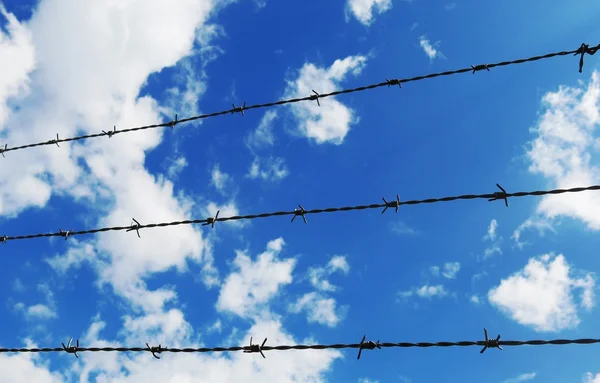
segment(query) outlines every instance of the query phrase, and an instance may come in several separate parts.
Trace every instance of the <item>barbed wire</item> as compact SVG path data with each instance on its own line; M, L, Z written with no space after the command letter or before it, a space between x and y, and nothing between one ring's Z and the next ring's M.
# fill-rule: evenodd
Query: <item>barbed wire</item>
M316 101L320 107L320 99L329 97L374 89L386 86L393 86L397 85L401 88L402 84L439 77L471 72L473 73L484 70L488 71L492 68L525 63L567 55L580 55L579 66L579 73L582 73L585 54L594 55L599 48L600 44L590 48L588 44L582 43L577 50L555 52L527 58L488 64L472 65L467 68L427 74L409 78L386 80L385 82L320 94L314 90L312 95L306 97L283 100L247 106L245 101L241 107L236 107L234 103L231 109L179 119L177 113L174 120L168 122L119 130L114 125L113 130L103 131L101 133L84 135L61 139L57 133L56 138L48 141L11 147L6 144L0 148L0 153L3 157L6 152L26 149L40 146L53 145L60 147L58 143L84 140L106 136L110 138L115 135L125 133L165 127L173 128L177 125L198 120L229 114L240 113L245 116L245 111L307 101Z
M48 348L0 348L0 353L37 353L64 352L78 356L78 352L150 352L156 359L160 359L156 354L167 353L196 353L229 352L259 353L265 358L264 351L310 350L341 349L358 349L357 359L360 359L363 350L369 350L391 348L406 348L457 347L484 346L479 352L483 354L487 349L494 348L502 350L502 346L518 346L531 345L535 346L546 345L565 345L572 344L587 345L600 343L600 339L584 338L580 339L530 340L523 341L513 340L500 341L501 335L489 339L487 329L484 328L485 341L433 342L401 342L397 343L365 341L366 335L362 339L360 343L343 344L284 345L270 346L266 345L267 338L260 344L253 344L251 337L249 346L184 348L171 348L159 346L150 346L147 342L145 347L80 347L78 339L74 346L72 337L67 344L61 343L62 347Z
M377 209L383 208L382 214L386 212L388 208L393 208L397 214L399 206L447 202L461 200L486 199L490 201L502 200L508 208L508 198L530 196L556 195L566 193L600 190L600 185L596 185L566 189L558 189L509 193L500 185L496 184L500 191L492 193L475 195L473 194L416 200L401 201L400 196L396 194L396 200L388 201L382 197L384 203L327 208L306 210L302 205L292 211L285 211L224 217L219 217L219 211L211 218L146 224L142 224L134 218L132 224L128 226L120 226L78 231L73 230L65 231L61 229L57 232L15 236L9 236L5 235L0 237L0 242L5 243L12 240L21 240L48 237L62 237L66 239L71 236L91 234L112 231L136 231L137 236L141 238L139 229L195 224L210 225L213 229L216 222L247 220L280 216L292 216L291 223L299 216L307 223L306 215L312 214L331 213L346 211Z

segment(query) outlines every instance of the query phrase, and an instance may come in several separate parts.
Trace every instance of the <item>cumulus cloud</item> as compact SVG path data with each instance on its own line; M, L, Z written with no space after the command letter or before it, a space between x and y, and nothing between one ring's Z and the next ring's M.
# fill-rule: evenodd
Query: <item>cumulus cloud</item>
M331 327L335 327L344 317L347 309L345 306L336 311L336 300L332 298L327 298L316 292L311 292L305 294L297 300L294 304L290 306L290 312L297 313L304 311L308 314L307 318L309 322L314 322Z
M542 106L539 119L531 130L535 136L526 155L531 162L529 168L530 172L544 176L553 187L566 188L596 184L600 183L600 171L596 154L600 141L596 138L600 124L600 74L594 71L588 84L577 87L560 86L557 91L546 93L542 99ZM557 196L544 196L537 208L537 213L545 218L569 217L581 220L592 230L600 230L600 194L593 192Z
M354 111L335 99L329 97L320 101L320 106L315 102L295 103L290 106L293 114L298 121L300 133L318 144L331 143L337 145L342 144L352 125L356 124L359 120ZM311 63L307 63L300 69L298 78L294 80L287 80L287 87L285 93L286 98L306 97L312 94L313 89L321 93L328 93L339 89L339 84L350 74L355 76L359 75L365 66L367 57L358 55L336 60L329 68L320 68Z
M39 355L22 353L20 354L0 354L0 370L3 372L0 375L0 383L7 383L27 381L38 383L57 383L64 382L65 378L59 373L49 371L47 364L43 363ZM28 347L36 347L32 343L28 343Z
M285 244L284 238L278 238L269 242L265 252L261 253L254 261L243 251L236 251L236 257L233 262L234 271L227 276L222 286L216 306L219 311L230 312L242 317L248 317L254 315L267 305L270 300L278 293L280 288L291 283L293 279L292 272L296 264L296 260L292 258L281 260L278 257Z
M428 40L426 36L423 35L419 37L419 44L420 46L423 50L430 60L432 60L439 57L444 57L442 53L437 47L438 45L439 47L440 42L433 43L433 44Z
M555 256L551 254L546 254L537 258L531 258L523 269L502 280L499 285L489 290L488 295L489 302L517 322L540 332L553 332L576 327L580 322L578 311L579 307L589 310L594 306L594 292L595 280L592 274L588 273L580 278L574 277L571 268L562 254ZM578 289L580 293L580 299L576 301L574 294Z
M528 381L533 380L536 376L537 375L534 371L530 373L524 373L516 377L505 380L501 383L519 383Z
M246 138L246 144L249 148L254 150L268 147L273 146L275 142L275 138L273 132L273 124L276 119L278 115L276 110L268 110L263 116L256 130L250 133Z
M594 376L591 372L587 372L584 376L582 381L584 382L582 383L600 383L600 373L599 373Z
M226 194L227 190L226 189L230 186L233 181L230 175L221 171L219 166L217 163L213 168L211 172L211 183L221 194Z
M435 297L443 298L449 295L449 293L443 285L424 285L420 287L415 287L409 290L401 291L396 294L399 299L406 299L415 296L420 298L431 299Z
M251 179L260 179L264 181L276 182L281 180L288 176L289 172L284 159L279 157L271 157L263 158L255 157L250 167L246 176Z
M44 303L38 303L27 306L23 302L19 302L14 305L15 310L22 313L27 320L46 320L58 317L56 309L56 305L53 293L47 284L38 284L37 289L40 292L44 295L45 299Z
M344 255L334 255L331 259L324 267L313 267L309 268L307 273L310 283L319 290L330 292L336 291L337 287L329 282L326 278L337 272L347 275L350 269L350 267Z
M383 14L392 8L392 0L347 0L345 13L347 22L349 19L350 15L354 16L359 22L366 26L370 26L374 20L374 13Z

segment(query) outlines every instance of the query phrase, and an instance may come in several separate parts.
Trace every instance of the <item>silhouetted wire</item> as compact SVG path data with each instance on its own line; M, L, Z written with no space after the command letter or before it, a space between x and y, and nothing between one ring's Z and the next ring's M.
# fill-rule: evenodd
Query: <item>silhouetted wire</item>
M405 205L413 205L446 202L461 200L486 199L490 201L503 200L508 208L508 198L530 196L556 195L566 193L576 193L586 191L600 190L600 185L596 185L566 189L559 189L523 192L507 193L500 185L496 184L501 191L487 194L476 195L472 194L429 199L400 201L399 194L396 199L389 202L383 198L384 203L339 207L305 210L301 205L292 211L285 211L224 217L215 216L210 218L157 223L141 224L134 218L135 225L107 227L97 229L76 231L64 231L60 228L59 232L12 236L5 235L0 238L0 242L5 243L11 240L21 240L46 237L62 237L66 240L69 236L91 234L112 231L135 231L140 238L139 230L147 228L160 227L195 224L209 225L213 227L216 222L247 220L280 216L292 216L292 223L296 217L302 217L306 224L306 215L312 214L331 213L346 211L377 209L383 208L382 214L389 208L395 208L397 213L399 207Z
M229 114L241 113L243 115L245 111L307 101L316 101L320 105L319 99L345 94L364 91L387 86L401 86L406 83L439 77L471 72L473 73L484 70L488 71L492 68L525 63L567 55L580 55L579 72L582 72L584 54L594 55L599 48L600 44L591 48L586 44L582 44L577 50L556 52L527 58L489 64L473 65L467 68L423 75L401 79L394 79L375 84L320 94L313 90L314 94L309 96L247 106L245 102L240 108L233 105L232 109L180 119L176 115L174 120L165 123L149 125L119 130L114 127L112 131L110 130L95 134L91 134L61 139L58 134L56 139L37 143L11 147L6 144L0 150L2 156L7 152L48 145L57 145L63 142L76 141L107 136L111 137L118 134L165 127L173 128L179 124Z

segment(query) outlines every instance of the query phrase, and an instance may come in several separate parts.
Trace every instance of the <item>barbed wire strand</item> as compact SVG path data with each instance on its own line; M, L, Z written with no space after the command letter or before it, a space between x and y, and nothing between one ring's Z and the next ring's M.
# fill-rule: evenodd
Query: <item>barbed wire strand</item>
M57 145L62 142L78 141L106 136L110 138L114 135L164 127L169 127L173 129L176 125L203 119L229 114L240 113L244 116L245 111L307 101L316 101L320 107L320 99L329 97L374 89L386 86L400 86L406 83L439 77L471 72L473 73L484 70L488 71L493 68L530 62L561 56L572 55L580 55L579 66L579 72L582 73L584 54L594 55L599 48L600 44L590 48L589 45L583 43L577 50L556 52L527 58L489 64L473 65L467 68L427 74L408 78L387 80L380 83L321 94L313 90L313 94L309 96L247 106L245 101L241 107L233 105L231 109L179 119L176 113L174 121L119 130L114 125L113 130L103 131L101 133L78 136L70 138L59 138L58 133L56 138L48 141L13 147L9 147L5 143L3 149L0 145L0 153L3 157L8 152L41 146L52 145Z
M292 216L292 223L298 215L307 223L306 215L312 214L331 213L346 211L377 209L383 208L382 214L386 212L388 208L394 208L397 214L399 206L408 205L428 204L461 200L486 199L490 201L502 200L508 208L508 198L530 196L556 195L566 193L573 193L600 190L600 185L596 185L566 189L558 189L509 193L497 183L496 185L501 191L487 194L473 194L416 200L400 201L400 196L396 194L396 199L389 202L382 197L384 203L339 207L306 210L301 205L292 211L285 211L224 217L219 217L219 211L216 216L209 218L146 224L141 224L133 217L134 224L127 226L119 226L77 231L73 230L67 231L59 230L59 232L12 236L5 235L0 237L0 242L5 243L12 240L21 240L48 237L62 237L66 240L69 236L92 234L111 231L136 231L137 236L141 238L139 230L147 228L197 224L214 227L215 222L247 220L280 216Z
M148 342L145 347L79 347L79 340L72 346L72 337L66 346L63 342L62 347L46 348L0 348L0 353L39 353L62 352L73 354L78 358L78 353L83 352L150 352L155 358L160 359L156 354L165 353L196 353L229 352L259 353L265 358L264 352L271 351L304 350L347 349L359 349L357 359L360 359L363 350L369 350L391 348L419 348L442 347L459 347L484 346L479 352L483 354L488 348L494 348L502 350L502 346L518 346L531 345L535 346L548 345L567 345L572 344L587 345L600 343L600 339L586 338L579 339L531 340L522 341L516 340L500 340L500 335L495 338L488 338L487 329L484 329L485 340L481 341L435 342L397 342L399 343L365 341L366 336L362 337L361 343L341 344L283 345L271 346L265 345L267 338L260 344L253 344L251 337L249 346L182 348L173 348L158 346L149 346Z

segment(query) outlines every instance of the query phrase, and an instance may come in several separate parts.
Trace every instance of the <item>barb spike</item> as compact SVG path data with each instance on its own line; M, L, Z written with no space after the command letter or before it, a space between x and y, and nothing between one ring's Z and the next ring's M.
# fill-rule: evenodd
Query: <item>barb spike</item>
M167 126L168 126L172 129L174 129L174 127L178 122L178 114L176 114L175 117L175 119L167 124Z
M66 241L69 235L74 231L73 229L69 231L64 231L61 229L59 229L59 234L66 239L64 240Z
M76 345L74 346L71 345L72 343L73 338L70 338L66 347L64 343L61 343L64 351L70 354L74 354L78 359L78 355L77 352L79 348L79 340L76 341Z
M399 79L391 79L393 80L386 79L388 86L389 87L394 85L398 85L401 89L402 87L401 83Z
M302 206L303 205L298 205L299 207L299 209L294 209L294 217L292 217L291 222L293 222L297 216L301 216L302 217L305 224L307 224L307 220L305 216L306 211L305 210Z
M1 154L4 159L5 157L4 152L8 150L7 145L6 143L3 149L0 149L0 154Z
M471 65L471 67L473 71L472 73L475 74L475 72L479 71L484 70L490 71L490 69L487 64L480 64L482 65L477 65L475 66Z
M154 347L149 346L148 342L147 344L146 342L147 349L150 353L151 351L152 356L157 359L161 359L155 354L160 354L163 350L160 344L159 345L158 347L152 346Z
M382 199L386 205L381 213L384 214L388 208L395 208L395 212L398 213L398 210L401 203L400 202L400 198L398 193L397 196L396 201L389 202L384 198L382 196Z
M113 128L113 131L109 131L107 132L103 130L101 131L105 134L103 135L107 135L110 139L112 136L112 135L116 134L117 130L116 132L116 124Z
M504 200L506 207L509 207L507 196L507 194L504 188L498 184L495 185L502 191L498 192L494 192L492 198L487 201L489 202L499 200Z
M575 56L580 55L579 66L579 73L582 73L582 71L584 63L584 56L586 53L593 56L600 47L600 45L596 47L590 49L588 44L582 43L580 47L575 54Z
M486 328L484 328L485 344L483 348L480 352L482 354L484 353L486 349L491 348L497 348L501 350L503 350L499 343L501 337L500 333L496 339L489 339L488 336L488 332Z
M312 100L316 100L319 107L320 105L319 99L320 95L321 94L317 93L313 88L312 93L313 91L314 95L312 95L310 99Z
M141 237L139 233L139 229L141 225L140 224L140 223L134 218L131 219L135 222L135 226L134 224L131 224L131 227L125 231L127 232L135 230L137 234L138 238L142 238Z
M0 236L0 241L2 244L6 244L6 242L8 239L9 238L5 235L4 234L1 238Z
M261 354L263 358L266 358L264 354L263 353L262 348L265 344L267 340L267 338L266 337L261 345L255 344L252 343L252 336L250 339L250 344L248 348L242 352L247 353L257 353L257 352Z
M214 218L212 217L207 218L206 220L207 222L202 224L202 226L212 225L211 226L211 228L214 228L214 225L218 218L220 211L217 211L217 212Z
M376 343L372 341L365 342L366 336L367 335L364 335L360 343L359 351L358 353L357 360L359 360L361 356L363 348L364 349L372 350L376 348L381 349L380 339Z

